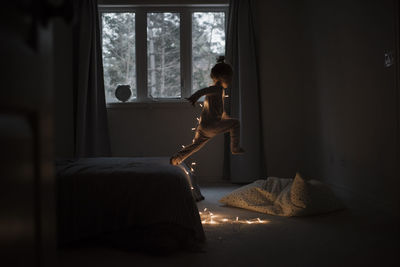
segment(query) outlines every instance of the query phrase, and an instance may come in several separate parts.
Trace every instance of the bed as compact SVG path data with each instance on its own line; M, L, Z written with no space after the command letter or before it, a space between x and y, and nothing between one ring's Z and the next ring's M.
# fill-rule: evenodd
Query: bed
M56 165L57 178L58 242L60 246L77 241L100 236L111 236L115 237L125 244L142 239L149 239L148 234L178 237L180 241L200 243L204 241L205 237L195 201L203 199L194 177L186 165L176 166L169 165L169 158L112 158L90 158L57 160Z

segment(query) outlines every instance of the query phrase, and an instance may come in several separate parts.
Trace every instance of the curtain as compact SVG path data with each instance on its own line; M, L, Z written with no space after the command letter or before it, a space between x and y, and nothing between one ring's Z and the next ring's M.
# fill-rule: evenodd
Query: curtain
M105 98L104 82L102 60L101 40L97 1L95 0L74 0L75 20L73 36L74 42L74 89L75 141L75 157L85 157L110 156L110 146Z
M241 144L246 152L242 155L231 155L229 152L229 139L225 135L225 153L224 176L234 183L247 183L261 178L265 173L265 167L263 154L260 93L258 83L258 72L253 17L253 1L249 0L231 0L229 8L227 37L226 50L226 59L232 65L234 72L233 82L229 90L229 96L227 106L227 111L232 117L239 118L241 123Z

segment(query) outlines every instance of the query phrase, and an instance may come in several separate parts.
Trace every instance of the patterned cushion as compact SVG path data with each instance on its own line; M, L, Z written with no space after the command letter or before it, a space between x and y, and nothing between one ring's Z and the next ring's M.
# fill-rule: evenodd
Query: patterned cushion
M343 208L343 204L338 200L328 186L316 180L304 180L299 173L294 179L270 177L265 180L258 180L252 183L237 189L223 197L220 201L221 203L232 206L269 214L273 215L288 216L300 216L309 215L333 211Z

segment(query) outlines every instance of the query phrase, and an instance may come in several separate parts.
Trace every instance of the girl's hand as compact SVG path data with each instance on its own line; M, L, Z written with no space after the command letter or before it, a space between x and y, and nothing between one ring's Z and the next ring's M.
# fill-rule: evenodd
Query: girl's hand
M197 101L193 95L192 96L188 98L184 98L187 100L193 105L191 106L195 106L196 101Z

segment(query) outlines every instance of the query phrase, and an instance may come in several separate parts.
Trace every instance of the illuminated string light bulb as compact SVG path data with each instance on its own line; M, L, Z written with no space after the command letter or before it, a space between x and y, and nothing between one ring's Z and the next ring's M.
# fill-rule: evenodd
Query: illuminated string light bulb
M195 163L197 162L192 162L191 164L192 166L197 164Z
M194 187L191 187L191 190L194 190Z
M198 118L196 118L198 122L200 122L200 118L196 117Z
M192 131L195 131L197 129L195 128L191 128Z
M193 172L194 172L194 169L192 168L189 169Z
M203 107L203 104L200 103L200 107Z
M202 224L211 225L217 225L226 223L243 224L251 225L252 224L265 224L269 222L270 221L264 220L259 219L261 218L244 219L240 219L238 216L233 219L227 218L228 217L223 217L217 214L212 213L211 211L206 208L204 208L203 212L199 212Z
M182 145L181 144L182 148L186 148L184 147L186 146Z
M225 95L225 98L228 98L229 96L230 95Z

